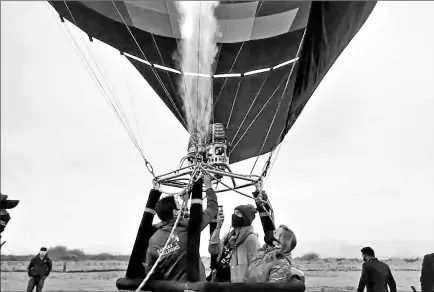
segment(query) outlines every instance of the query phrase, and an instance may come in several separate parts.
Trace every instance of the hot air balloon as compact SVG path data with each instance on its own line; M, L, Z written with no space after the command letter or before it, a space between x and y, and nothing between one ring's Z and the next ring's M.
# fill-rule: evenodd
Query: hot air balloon
M202 168L218 177L230 174L229 165L254 157L273 152L282 141L295 122L322 79L365 22L375 7L377 2L313 1L221 1L214 11L219 24L218 51L212 74L200 77L212 79L212 117L210 135L207 139L202 160L196 155L187 155L185 159L190 161L187 174L193 179L196 174L190 166L202 164ZM188 130L183 102L176 85L181 75L194 74L199 72L184 72L178 65L176 54L179 50L181 35L179 25L180 15L173 1L49 1L62 20L66 19L86 33L90 40L95 38L118 50L124 55L150 85L183 126ZM181 188L191 185L191 179L183 182L175 179L182 175L182 162L180 168L165 177L157 177L158 182ZM231 174L232 179L243 179L260 189L261 178L267 175L269 159L259 177ZM131 260L140 263L139 250L146 246L142 235L138 235ZM193 138L189 149L191 154L199 150ZM158 289L182 289L186 287L172 285L158 287ZM191 289L210 289L212 283L202 284ZM153 223L145 213L141 226ZM260 285L252 285L249 290L265 289ZM273 286L275 291L292 288ZM145 158L148 168L153 175L152 169ZM138 264L134 268L141 270Z

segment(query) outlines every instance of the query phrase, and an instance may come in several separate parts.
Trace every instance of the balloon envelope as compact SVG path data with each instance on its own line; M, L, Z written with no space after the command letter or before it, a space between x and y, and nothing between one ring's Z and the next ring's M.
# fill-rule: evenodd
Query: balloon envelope
M231 142L230 157L231 164L272 151L283 139L298 117L316 88L338 57L368 18L377 2L310 1L221 1L215 12L219 25L220 35L217 40L219 49L213 79L213 121L227 125L227 138ZM182 98L178 93L177 85L180 77L176 57L180 37L179 22L180 16L173 1L54 1L50 3L61 16L76 25L91 37L96 38L117 49L126 56L187 130ZM255 74L249 72L262 69L266 70ZM222 78L221 74L238 74ZM298 61L294 60L300 48Z

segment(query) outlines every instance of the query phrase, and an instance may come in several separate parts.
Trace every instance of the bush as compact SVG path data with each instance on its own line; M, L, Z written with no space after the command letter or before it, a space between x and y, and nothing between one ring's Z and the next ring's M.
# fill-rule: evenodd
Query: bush
M403 260L407 263L412 263L422 260L418 257L414 258L407 258Z
M301 257L301 260L308 261L315 261L320 259L319 255L317 253L311 252L306 254Z
M1 255L1 261L30 261L33 256L31 255Z
M65 246L60 245L58 246L48 248L48 254L51 259L55 262L60 261L74 261L95 260L102 261L111 260L128 261L130 256L122 255L112 255L107 253L103 253L94 255L89 255L85 254L82 250L78 249L69 249ZM36 254L32 255L1 255L1 261L30 261Z
M90 256L90 260L102 261L109 260L116 260L117 258L116 256L106 253L100 253L102 254L98 254Z

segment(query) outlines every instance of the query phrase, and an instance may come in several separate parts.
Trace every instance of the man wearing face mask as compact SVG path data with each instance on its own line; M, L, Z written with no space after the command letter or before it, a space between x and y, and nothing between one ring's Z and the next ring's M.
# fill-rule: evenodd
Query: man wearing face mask
M147 275L160 255L161 259L152 275L150 279L159 280L187 281L187 250L188 230L189 220L186 218L181 218L178 223L171 238L162 256L161 254L172 230L179 212L182 212L182 206L177 202L173 196L167 196L159 200L155 206L155 210L161 222L158 228L149 240L149 244L144 265ZM203 212L202 220L200 226L200 232L206 227L217 214L218 210L217 196L212 188L211 177L206 174L203 179L206 189L207 207ZM205 281L205 270L202 262L199 263L199 279ZM202 179L195 183L200 185L198 189L202 192Z
M358 287L358 292L363 292L366 285L367 292L389 292L387 286L389 286L391 292L397 292L396 285L394 278L388 265L383 262L378 260L375 256L375 251L370 247L365 247L361 249L363 260L362 272Z
M27 292L32 292L36 285L36 292L41 292L44 284L45 279L48 277L51 272L52 268L52 260L48 257L46 248L42 247L40 250L38 255L31 260L29 265L27 269L28 269L28 274L30 278L28 283Z
M213 234L210 239L209 246L209 251L211 255L217 254L217 268L212 280L216 282L223 282L242 283L244 280L244 276L251 262L256 255L257 251L260 246L257 234L254 233L252 223L255 218L256 210L253 205L240 205L234 209L232 217L232 229L228 234L224 235L222 240L220 240L220 231L223 221L223 217L219 215L217 226Z

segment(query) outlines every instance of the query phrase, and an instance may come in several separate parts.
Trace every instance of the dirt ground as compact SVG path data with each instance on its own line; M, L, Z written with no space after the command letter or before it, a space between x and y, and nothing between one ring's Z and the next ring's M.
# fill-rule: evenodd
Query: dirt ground
M76 273L59 273L53 272L45 282L43 291L117 291L115 284L118 278L124 276L125 272L98 272ZM356 290L360 275L359 271L334 272L324 271L319 272L306 272L306 291L352 291ZM24 272L1 272L1 291L25 291L28 281L28 275ZM414 285L419 292L420 290L420 284L419 282L420 272L412 271L393 271L399 292L411 291L410 285Z

